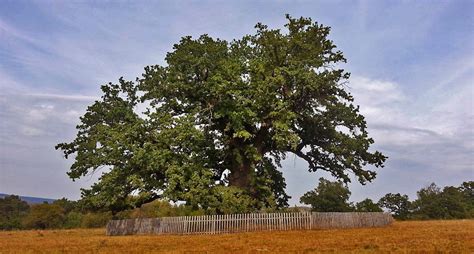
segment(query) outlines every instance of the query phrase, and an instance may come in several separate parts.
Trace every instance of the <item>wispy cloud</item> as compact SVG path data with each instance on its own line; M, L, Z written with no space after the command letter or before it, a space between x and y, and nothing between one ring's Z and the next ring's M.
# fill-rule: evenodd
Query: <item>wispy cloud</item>
M82 95L74 95L54 94L45 94L37 93L33 93L31 94L26 94L26 96L30 96L32 97L48 99L61 100L84 101L93 101L99 99L99 97Z
M38 42L36 40L10 25L6 22L0 18L0 34L2 39L14 38L29 42L36 43Z

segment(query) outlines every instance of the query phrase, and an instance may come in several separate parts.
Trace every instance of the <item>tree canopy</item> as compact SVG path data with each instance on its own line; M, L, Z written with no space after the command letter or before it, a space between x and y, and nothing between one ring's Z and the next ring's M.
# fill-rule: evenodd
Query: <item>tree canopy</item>
M62 150L66 158L73 156L75 160L68 174L74 180L105 167L99 182L82 192L84 200L93 206L102 207L116 211L131 207L137 207L156 198L185 201L190 206L202 208L211 213L281 208L287 205L288 196L285 192L285 181L279 169L287 154L293 153L307 162L309 171L324 170L347 183L352 173L361 184L374 180L376 172L368 166L382 167L386 157L378 151L369 151L373 140L368 135L366 122L345 86L350 75L338 66L347 61L328 36L331 29L307 18L294 19L287 15L286 30L272 29L260 23L255 26L257 32L232 41L216 39L204 34L198 38L183 37L166 56L166 65L147 66L142 76L134 82L120 79L118 84L110 83L102 86L103 97L88 108L79 125L76 138L72 142L59 144L55 147ZM239 205L236 209L227 206Z
M332 182L323 178L319 178L319 185L313 190L306 193L300 198L300 202L306 204L311 205L312 211L319 212L349 212L354 210L351 203L349 203L349 200L351 193L346 185L345 187L342 182Z
M473 183L472 181L470 182L464 182L460 187L448 186L443 189L439 188L435 183L433 183L417 192L418 199L413 202L414 213L413 217L420 219L441 219L464 218L472 217L474 199L472 196L472 189L468 194L466 187L470 185L472 187Z
M394 216L395 218L400 219L407 219L409 216L411 212L412 204L409 200L408 196L407 195L403 195L399 193L394 194L392 193L388 193L380 199L378 203L380 207L388 209Z
M383 211L376 202L375 204L372 199L366 198L360 202L356 203L355 207L357 212L383 212Z

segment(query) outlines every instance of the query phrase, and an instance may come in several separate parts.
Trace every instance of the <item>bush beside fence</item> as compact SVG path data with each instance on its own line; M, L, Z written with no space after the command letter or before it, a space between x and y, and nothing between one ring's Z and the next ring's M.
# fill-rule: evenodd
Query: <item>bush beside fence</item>
M155 234L213 234L239 232L244 232L270 230L288 230L342 228L375 227L379 227L389 225L393 220L392 216L387 213L372 212L364 213L355 212L341 213L325 213L309 212L307 213L263 213L241 214L219 215L193 216L168 217L156 218L141 218L121 220L113 220L108 222L106 230L107 235Z

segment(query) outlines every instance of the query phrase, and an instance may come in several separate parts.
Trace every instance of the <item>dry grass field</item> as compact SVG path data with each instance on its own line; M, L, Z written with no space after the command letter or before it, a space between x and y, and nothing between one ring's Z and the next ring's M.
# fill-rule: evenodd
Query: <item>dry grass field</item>
M106 237L104 229L53 230L0 232L0 253L146 253L317 253L321 252L380 253L474 253L474 220L455 220L451 221L428 221L396 222L389 227L336 230L260 232L216 235L172 236L124 236Z

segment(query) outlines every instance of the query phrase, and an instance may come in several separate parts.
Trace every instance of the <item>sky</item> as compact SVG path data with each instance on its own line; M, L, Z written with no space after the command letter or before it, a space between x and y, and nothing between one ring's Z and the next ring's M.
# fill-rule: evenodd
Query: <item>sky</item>
M230 40L254 33L254 25L259 21L273 28L283 28L286 13L296 17L304 16L331 27L330 37L349 61L341 67L352 73L348 86L367 121L369 132L375 141L374 147L389 157L384 168L377 171L378 175L374 181L364 186L355 181L350 186L353 201L359 201L367 197L377 200L388 192L408 194L412 199L416 198L416 191L432 182L442 186L451 185L456 186L467 180L474 180L474 116L473 112L474 78L474 1L211 1L14 1L2 0L0 4L0 193L56 198L66 197L74 200L80 198L80 189L91 185L101 175L95 174L73 182L66 174L73 161L64 159L60 151L53 149L57 143L71 141L76 135L75 127L88 106L100 96L100 84L115 82L122 76L127 79L136 79L147 65L164 64L164 56L182 36L208 34L213 37ZM319 177L331 178L323 172L309 173L305 162L290 154L282 167L292 205L298 204L300 195L316 187Z

